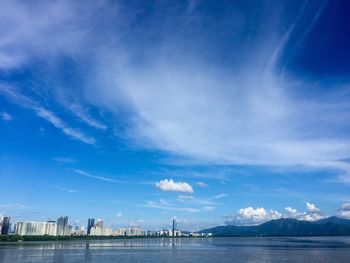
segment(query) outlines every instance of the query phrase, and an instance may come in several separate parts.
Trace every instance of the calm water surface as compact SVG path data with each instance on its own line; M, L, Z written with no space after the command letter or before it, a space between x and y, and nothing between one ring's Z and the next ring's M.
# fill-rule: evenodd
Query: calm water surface
M31 242L19 244L0 244L0 263L47 263L71 263L75 262L98 263L135 262L199 262L203 263L210 262L346 262L350 262L350 237L339 237L289 238L206 238L190 239L186 238L170 239L142 239L98 241L76 241L54 242Z

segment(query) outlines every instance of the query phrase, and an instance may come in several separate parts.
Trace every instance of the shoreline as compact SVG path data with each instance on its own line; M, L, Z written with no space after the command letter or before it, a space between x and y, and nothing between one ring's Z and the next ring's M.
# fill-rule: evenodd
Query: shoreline
M109 236L103 237L99 236L91 237L84 236L80 237L51 237L49 238L45 236L23 236L18 238L14 238L8 239L3 240L0 235L0 245L5 244L18 244L33 243L48 242L52 243L59 242L83 241L98 241L121 240L131 240L142 239L146 240L157 239L201 239L224 238L256 238L260 239L271 238L316 238L327 237L331 238L340 237L350 237L350 235L294 235L292 236L222 236L200 237L166 237L168 236L161 237L157 237L137 236L133 237L133 236L128 237L128 236L117 237Z

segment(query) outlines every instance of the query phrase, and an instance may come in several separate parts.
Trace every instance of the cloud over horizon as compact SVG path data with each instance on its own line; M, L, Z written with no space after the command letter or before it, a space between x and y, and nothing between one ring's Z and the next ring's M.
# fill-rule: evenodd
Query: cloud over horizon
M257 208L249 207L239 209L235 215L231 216L225 216L226 220L225 224L230 225L255 225L260 224L266 222L270 220L274 220L282 218L290 218L299 220L310 221L316 221L322 219L326 217L315 204L308 202L305 204L306 211L300 213L298 210L291 207L285 207L285 213L283 214L276 210L270 209L268 210L262 207L255 207Z

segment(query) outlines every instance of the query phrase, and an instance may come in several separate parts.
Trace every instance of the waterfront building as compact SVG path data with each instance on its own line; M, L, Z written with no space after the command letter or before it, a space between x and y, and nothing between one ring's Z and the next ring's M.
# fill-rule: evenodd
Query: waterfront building
M114 236L126 236L126 228L120 228L114 231Z
M58 218L57 223L57 236L63 236L70 235L70 233L68 223L68 217L66 216L64 217L62 217Z
M91 229L95 224L95 219L88 219L87 231L87 235L90 235L91 233Z
M142 229L139 227L135 227L131 228L120 228L114 231L113 235L116 236L145 236L147 235L147 231Z
M45 235L46 227L46 222L45 222L26 221L22 222L17 222L16 227L16 234L23 236L24 235L34 236L41 235Z
M10 217L3 217L1 229L1 235L8 235L10 230Z
M83 236L87 235L87 231L85 227L82 227L76 226L73 232L72 231L72 235L79 236Z
M90 229L90 235L93 236L102 236L102 228L101 228L96 225L94 226Z
M102 228L97 225L95 225L95 226L91 228L90 233L91 236L112 236L113 234L113 230L110 228Z
M103 228L104 226L104 221L102 219L98 219L96 225L98 227Z
M50 221L50 219L47 223L46 221L45 235L54 236L56 236L57 232L57 225L55 221Z

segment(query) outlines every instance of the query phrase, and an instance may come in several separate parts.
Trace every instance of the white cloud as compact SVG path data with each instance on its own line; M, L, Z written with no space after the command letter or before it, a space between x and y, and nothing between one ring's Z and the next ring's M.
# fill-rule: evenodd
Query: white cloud
M95 98L94 103L118 113L115 104L125 108L133 117L129 122L128 137L139 147L160 149L181 157L188 162L203 164L221 164L291 166L311 167L317 169L344 171L350 176L344 162L338 161L350 157L350 147L349 138L339 137L332 131L334 127L347 133L349 121L347 95L341 102L335 92L328 90L325 95L315 96L303 96L307 91L306 87L321 85L308 83L295 75L290 76L286 70L282 76L275 67L279 66L279 60L297 21L290 23L291 27L282 33L283 15L272 22L270 17L265 17L262 25L271 24L267 32L263 27L258 29L260 34L249 36L254 48L239 47L243 54L248 54L233 62L231 69L215 66L194 52L171 49L173 45L165 40L153 51L147 52L143 58L148 68L137 66L133 58L137 51L124 47L119 50L107 50L105 54L100 54L99 75L98 81L103 86L100 90L90 89ZM322 6L310 20L315 22ZM187 39L176 39L186 47ZM347 94L348 90L337 86ZM266 37L260 39L261 34Z
M34 109L37 115L42 118L49 122L55 127L62 130L62 132L71 137L87 144L89 144L94 145L96 142L94 138L90 137L79 131L68 126L59 118L52 112L42 107L35 107Z
M0 118L4 121L11 121L13 118L10 114L6 112L2 112L1 114L0 112Z
M326 217L321 213L321 212L319 208L317 208L314 204L307 202L306 205L306 211L302 212L300 212L296 209L291 207L286 207L285 209L286 213L285 217L292 218L299 220L312 221L316 221Z
M297 214L297 209L295 209L291 207L287 207L285 208L286 212L290 215L293 215Z
M339 210L338 213L339 216L347 219L350 219L350 203L344 203Z
M88 29L88 25L82 26L98 7L98 4L94 5L77 4L69 1L37 2L34 6L27 2L3 0L1 1L0 16L1 31L2 35L0 42L0 68L9 70L23 66L37 56L44 56L52 58L59 53L68 55L80 53L86 45L83 40L87 33Z
M0 92L7 96L11 99L16 103L25 108L31 109L35 112L37 116L45 120L50 123L55 127L61 130L65 134L72 138L80 141L84 143L94 145L96 142L94 138L87 135L76 129L72 128L68 125L53 112L43 107L28 97L22 94L15 89L9 86L0 84Z
M203 208L202 206L202 211L212 211L216 209L216 207L212 206L204 206Z
M195 43L196 39L188 39L188 23L186 15L183 19L176 18L176 39L164 37L154 45L147 46L147 52L142 52L123 37L131 35L135 25L124 16L119 20L119 6L108 6L108 2L76 4L69 1L41 2L34 6L24 2L4 0L0 12L0 23L4 25L0 45L0 67L8 69L21 67L35 57L51 59L62 54L78 59L88 53L94 63L81 94L87 94L88 101L119 116L126 111L127 132L123 137L127 136L136 146L154 148L167 151L192 162L203 164L276 165L292 166L297 165L342 172L340 180L350 182L350 165L342 160L350 156L349 136L338 137L334 129L348 135L348 88L327 89L323 95L305 96L306 92L318 84L311 84L294 74L290 76L288 70L275 70L280 66L284 48L292 37L300 20L288 21L282 12L286 8L277 8L274 17L262 15L252 31L242 25L241 31L257 33L246 35L247 39L241 37L240 31L231 31L232 39L242 39L231 44L238 55L230 58L231 67L222 67L205 56L206 50L188 48L189 43ZM38 109L38 114L68 135L89 144L94 144L94 139L70 127L51 114ZM106 129L106 125L94 119L77 105L76 115L87 124L99 129ZM325 5L321 5L310 17L307 28L297 39L304 39L317 20ZM165 37L174 29L168 22L162 26L151 31ZM114 31L96 39L96 32L110 29L100 26L106 24L123 25L123 29L113 27ZM146 66L141 66L133 60L140 57ZM246 13L242 12L236 20L245 20ZM196 23L191 23L197 33ZM337 96L339 91L347 96ZM242 45L246 40L250 45ZM131 11L131 17L136 14ZM180 48L174 49L174 44Z
M282 217L282 214L275 210L269 209L271 210L267 210L262 207L252 208L254 207L248 207L240 209L239 209L237 213L232 217L231 217L227 219L226 224L248 225L253 225L260 224L267 221L275 219L278 219Z
M116 218L121 218L123 214L121 213L123 212L118 212L116 216L118 217Z
M183 207L175 206L167 202L164 202L164 200L160 200L159 202L151 201L146 201L146 204L142 205L145 207L158 209L176 211L188 212L193 213L201 211L199 210L201 209L190 207Z
M198 181L196 185L200 187L205 187L209 186L205 183L200 181L199 183Z
M93 175L84 171L77 169L73 170L78 174L82 176L91 178L96 179L102 181L113 183L127 183L124 181L116 180L111 178L100 176Z
M79 191L72 189L71 189L64 187L58 186L54 186L54 188L60 190L64 192L71 193L76 193Z
M291 218L299 220L312 221L316 221L325 218L322 212L313 204L307 201L306 206L306 212L300 212L296 209L291 207L285 207L285 213L284 215L278 211L272 209L268 210L262 207L252 208L254 207L248 207L237 210L239 211L235 215L231 216L226 216L226 224L249 225L253 225L260 224L267 221L276 219L285 218Z
M192 200L195 198L191 195L180 195L179 194L178 199L183 200Z
M134 181L120 180L108 177L95 175L81 170L79 169L74 169L73 171L78 174L82 176L98 180L111 183L120 184L128 184L149 185L153 184L153 182L141 181Z
M211 198L214 199L219 199L224 198L230 196L227 194L221 193L223 194L218 194Z
M68 91L60 90L59 95L59 99L58 99L64 108L68 110L78 118L78 119L91 127L102 130L106 130L107 129L107 125L106 125L99 120L98 120L90 115L87 109L79 102L77 100L72 94L71 99L67 92Z
M319 208L317 208L314 204L307 202L306 204L306 208L307 212L312 213L318 213L320 211Z
M0 209L23 209L28 208L28 207L22 204L18 203L14 203L10 204L0 204Z
M54 157L52 158L51 159L51 160L62 163L76 163L77 161L77 160L72 158L66 157Z
M158 182L157 181L156 186L159 190L167 192L186 192L191 193L193 192L193 188L188 183L184 182L175 182L171 179L165 179Z

